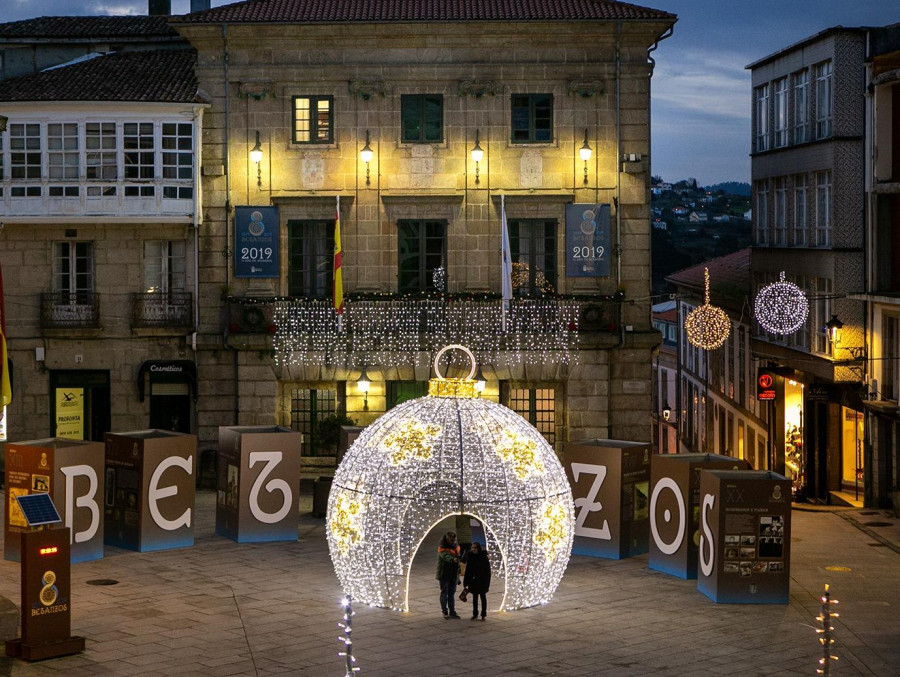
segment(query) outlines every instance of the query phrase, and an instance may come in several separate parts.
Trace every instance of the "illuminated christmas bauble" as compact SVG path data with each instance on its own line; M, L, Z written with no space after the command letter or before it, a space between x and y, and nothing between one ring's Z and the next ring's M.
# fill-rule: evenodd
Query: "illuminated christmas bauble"
M705 303L691 311L685 319L684 326L688 341L693 345L706 350L713 350L720 347L727 340L731 330L731 323L726 313L720 308L710 305L709 292L709 276L708 269L704 269L705 295Z
M327 510L327 536L334 567L344 589L353 599L375 606L408 610L408 580L411 564L425 535L447 516L465 514L482 522L495 581L492 590L505 591L499 608L514 609L549 602L563 575L571 552L574 524L573 498L565 473L554 451L535 428L509 408L478 397L472 370L467 379L432 379L427 396L398 405L366 428L347 452L334 477Z
M687 337L691 344L706 350L713 350L721 346L726 340L730 333L730 322L725 312L716 306L704 305L696 308L687 315L684 325Z
M783 270L779 277L779 281L765 286L760 289L756 297L754 307L754 314L761 327L769 333L787 335L795 332L801 328L806 322L809 310L809 304L805 293L794 283L785 281L785 274Z

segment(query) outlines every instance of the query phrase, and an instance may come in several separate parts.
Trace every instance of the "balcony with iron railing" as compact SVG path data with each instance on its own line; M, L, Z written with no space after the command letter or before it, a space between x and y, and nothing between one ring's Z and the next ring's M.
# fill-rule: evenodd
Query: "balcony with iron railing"
M192 327L192 293L183 291L172 291L168 292L158 292L136 293L132 294L132 327L136 329L186 329Z
M506 303L495 294L426 294L422 295L352 294L345 299L344 313L338 316L330 300L296 297L261 299L245 297L228 297L228 335L271 334L276 360L331 363L370 364L417 363L422 353L431 353L448 344L458 343L466 345L484 361L568 361L586 335L616 334L619 330L619 310L622 296L556 296L516 297Z
M45 329L95 329L100 327L99 294L92 292L49 292L41 294L40 319L40 328Z

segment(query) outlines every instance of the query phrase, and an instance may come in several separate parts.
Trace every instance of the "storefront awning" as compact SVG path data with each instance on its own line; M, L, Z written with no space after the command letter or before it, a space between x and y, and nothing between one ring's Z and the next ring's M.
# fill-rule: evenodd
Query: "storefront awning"
M143 402L145 398L145 382L146 374L151 374L151 380L160 380L172 382L187 382L190 386L193 399L197 400L197 371L195 363L189 360L148 360L143 362L139 370L137 382L139 394L139 401Z

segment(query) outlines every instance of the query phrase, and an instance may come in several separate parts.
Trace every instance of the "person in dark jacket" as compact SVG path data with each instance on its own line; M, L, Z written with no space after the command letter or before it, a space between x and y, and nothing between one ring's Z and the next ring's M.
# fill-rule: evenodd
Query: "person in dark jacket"
M438 555L436 570L436 577L440 585L440 604L445 619L459 619L460 617L455 610L455 594L458 582L459 571L460 551L455 532L450 531L443 536L437 551Z
M489 590L491 575L491 565L487 554L482 547L480 543L474 542L464 558L465 562L464 587L472 596L473 608L472 621L479 617L479 597L481 601L481 620L484 621L486 616L486 594Z

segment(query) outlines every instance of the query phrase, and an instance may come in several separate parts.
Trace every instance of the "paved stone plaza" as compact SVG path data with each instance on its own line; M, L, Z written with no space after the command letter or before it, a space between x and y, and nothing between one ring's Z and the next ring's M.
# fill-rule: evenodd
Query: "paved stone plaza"
M696 590L696 584L647 569L647 555L620 561L574 557L552 603L543 607L488 616L487 622L471 622L469 605L458 603L462 620L442 619L434 573L435 529L414 562L409 614L359 607L354 620L354 649L362 675L449 675L472 672L499 677L518 675L811 675L821 654L813 627L823 583L830 583L842 616L835 622L839 661L832 670L836 676L900 674L900 521L883 511L793 511L790 605L717 605ZM72 565L72 632L88 640L84 654L36 663L0 658L0 674L29 675L344 675L338 644L341 593L328 556L323 519L311 517L309 496L303 504L298 542L241 545L214 534L214 493L200 492L197 498L195 547L144 554L106 547L104 559ZM0 636L17 637L15 605L19 605L19 564L0 560ZM489 594L489 608L500 600L500 589ZM86 582L114 579L117 585L97 586ZM865 526L865 522L888 523L892 526Z

